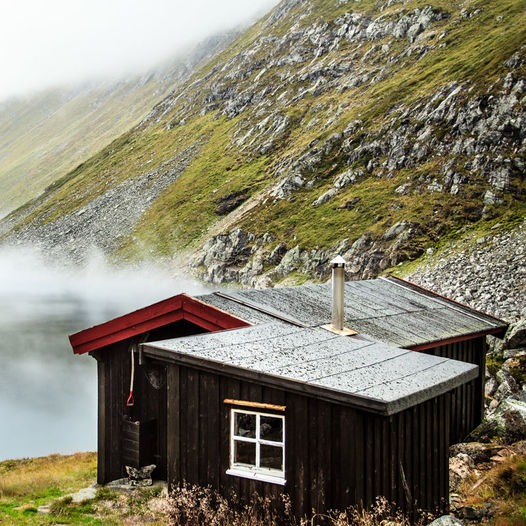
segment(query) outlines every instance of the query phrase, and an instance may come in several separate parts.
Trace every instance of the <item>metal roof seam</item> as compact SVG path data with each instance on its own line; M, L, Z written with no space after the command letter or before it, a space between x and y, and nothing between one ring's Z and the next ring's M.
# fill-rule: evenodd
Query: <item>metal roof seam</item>
M370 363L351 369L339 371L336 373L319 377L319 378L310 379L309 381L315 382L323 379L356 371L379 364L387 362L401 357L416 351L408 351L401 354L384 359L374 362ZM396 349L401 349L400 347Z
M439 362L432 365L411 373L386 381L380 382L377 384L368 387L364 389L360 389L355 391L357 393L362 393L370 389L372 389L381 385L388 385L394 382L417 375L441 365L444 363L452 361L451 359L444 358Z
M325 360L331 359L357 351L376 344L378 342L369 342L368 344L356 348L349 351L349 350L324 357ZM295 364L294 362L292 363L286 364L276 369L276 372L287 368ZM321 360L318 358L310 360L304 360L302 363L304 364L313 363ZM294 348L294 350L301 349L302 347L306 347L312 344L307 344L302 346ZM323 378L334 375L329 375L328 376L320 377L319 379ZM314 379L314 381L318 379ZM330 340L325 340L328 341Z

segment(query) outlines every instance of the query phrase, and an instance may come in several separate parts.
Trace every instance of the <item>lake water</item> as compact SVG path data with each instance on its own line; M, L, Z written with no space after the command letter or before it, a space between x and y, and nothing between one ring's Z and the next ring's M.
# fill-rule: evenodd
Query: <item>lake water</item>
M108 266L101 257L94 257L92 262L84 268L68 269L46 261L33 251L26 249L0 250L0 460L81 451L94 451L96 447L96 361L88 355L73 356L67 335L181 292L196 294L207 292L203 285L182 275L174 277L154 267L118 270Z

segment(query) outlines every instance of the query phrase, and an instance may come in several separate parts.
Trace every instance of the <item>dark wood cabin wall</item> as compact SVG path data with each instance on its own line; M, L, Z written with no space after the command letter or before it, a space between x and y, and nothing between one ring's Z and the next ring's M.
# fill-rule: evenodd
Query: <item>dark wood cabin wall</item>
M226 496L234 493L242 499L248 499L254 494L279 501L284 492L290 496L295 514L300 517L315 509L320 512L356 504L370 506L380 494L407 510L418 508L446 511L448 490L448 463L450 400L446 394L390 417L377 416L342 405L334 404L306 396L177 365L169 364L167 368L167 438L168 479L170 483L186 482L220 489ZM222 402L227 398L286 405L285 486L254 481L225 474L230 461L230 407Z
M107 347L100 351L95 356L98 362L98 467L97 482L103 484L119 478L124 475L121 463L121 425L125 409L126 400L129 390L130 370L128 347L128 342L121 342Z
M153 476L159 479L166 479L167 473L166 466L167 462L166 455L166 403L166 366L162 364L156 364L148 361L143 365L136 365L135 372L135 378L134 393L135 405L131 408L127 408L126 413L134 420L142 421L146 422L151 420L155 420L156 424L155 442L154 449L156 453L156 457L154 461L157 466ZM127 376L129 380L130 373L128 370Z
M452 392L451 401L451 421L450 444L462 442L470 432L481 423L484 413L484 397L486 354L487 346L485 337L479 337L433 348L423 351L430 354L462 361L478 365L479 369L478 378L457 388Z
M98 363L98 468L97 481L102 484L125 476L125 470L121 461L121 429L123 417L128 416L135 420L158 420L155 449L158 455L158 466L153 476L163 479L167 477L167 445L166 416L167 412L166 373L166 365L149 361L140 366L138 354L135 355L135 376L134 391L135 405L130 408L125 406L129 391L131 370L130 355L130 343L142 341L143 334L105 347L91 353ZM185 336L205 332L202 328L185 320L181 320L150 332L147 340ZM148 378L148 373L153 371L158 376L161 388L154 388Z

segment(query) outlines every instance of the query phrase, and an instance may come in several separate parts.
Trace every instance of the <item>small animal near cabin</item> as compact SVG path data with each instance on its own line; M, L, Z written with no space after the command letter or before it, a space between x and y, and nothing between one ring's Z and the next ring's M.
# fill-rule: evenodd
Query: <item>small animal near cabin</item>
M249 498L255 493L275 500L287 493L296 517L354 505L369 506L380 495L407 511L421 509L440 514L448 509L448 447L464 438L482 420L486 345L486 335L503 336L508 324L395 277L344 283L341 258L334 261L333 284L327 284L209 294L194 298L181 294L70 336L75 354L91 353L98 365L98 482L102 484L125 476L125 466L140 467L155 463L154 478L167 480L169 484L188 482Z

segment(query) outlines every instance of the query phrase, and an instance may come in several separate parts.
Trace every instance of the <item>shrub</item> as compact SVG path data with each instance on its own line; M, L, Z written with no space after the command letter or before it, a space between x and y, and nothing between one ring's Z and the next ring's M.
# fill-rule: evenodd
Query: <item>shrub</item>
M304 518L298 521L293 515L290 499L284 494L279 502L273 502L268 498L253 495L248 504L242 504L237 496L233 495L228 499L211 489L185 484L173 488L169 498L169 521L172 526L198 526L205 524L212 526L319 526L406 526L427 524L431 518L428 514L421 514L412 521L382 497L378 498L374 506L367 510L357 507L350 507L342 511L330 511L324 514L314 513L311 518Z

